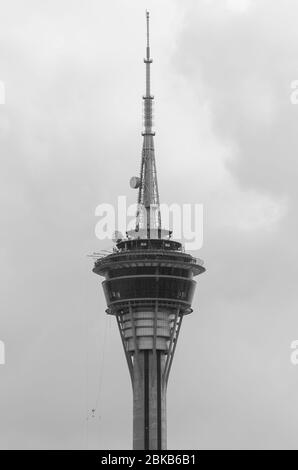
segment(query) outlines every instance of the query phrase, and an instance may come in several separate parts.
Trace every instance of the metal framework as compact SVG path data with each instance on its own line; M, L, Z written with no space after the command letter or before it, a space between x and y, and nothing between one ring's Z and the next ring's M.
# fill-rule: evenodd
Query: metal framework
M143 144L140 177L140 181L138 197L138 204L136 218L136 232L140 229L147 229L147 238L150 238L150 229L161 229L161 220L159 196L155 158L154 143L153 137L155 134L152 129L153 125L153 105L154 97L151 93L150 88L151 84L150 67L153 60L150 56L149 27L149 12L146 12L147 35L146 56L144 60L146 67L146 93L143 97L144 103L144 119Z
M128 345L128 339L125 333L126 325L127 320L123 321L123 313L119 312L115 313L123 347L131 378L131 382L133 383L134 375L134 369L139 363L139 341L137 336L136 327L135 311L132 307L130 301L128 306L133 335L133 351L130 351ZM170 335L166 349L163 353L166 359L162 372L162 386L166 388L177 344L183 318L183 314L181 307L177 307L174 316L169 313L169 320L171 324L170 329ZM153 318L153 333L152 337L153 341L153 349L152 347L154 362L156 361L157 351L157 347L156 349L158 335L157 328L157 323L159 308L158 299L155 302L155 314Z

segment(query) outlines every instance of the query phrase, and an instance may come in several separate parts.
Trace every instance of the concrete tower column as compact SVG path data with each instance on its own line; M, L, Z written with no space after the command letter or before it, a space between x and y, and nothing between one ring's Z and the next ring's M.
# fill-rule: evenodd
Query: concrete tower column
M162 450L167 448L166 423L166 385L163 376L165 368L165 354L158 350L154 356L153 351L147 350L138 352L138 360L134 361L132 386L133 384L133 449L138 450L143 449Z

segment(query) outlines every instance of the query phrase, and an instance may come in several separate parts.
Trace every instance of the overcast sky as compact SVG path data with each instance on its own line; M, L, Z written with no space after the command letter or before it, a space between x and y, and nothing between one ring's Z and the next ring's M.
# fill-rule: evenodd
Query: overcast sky
M115 204L118 195L127 195L129 204L135 202L136 192L129 188L129 177L139 173L144 82L145 8L150 9L153 65L152 90L155 96L156 157L161 201L170 203L204 203L204 246L193 255L203 258L208 271L199 277L192 316L185 317L168 387L168 445L169 449L258 448L298 448L298 367L290 364L291 342L298 338L297 289L297 252L298 106L290 103L291 82L298 79L298 5L296 0L187 0L127 0L26 0L0 2L0 78L6 86L6 103L0 105L1 302L0 337L6 344L6 364L0 366L0 447L33 449L130 448L132 440L132 396L129 375L114 317L107 317L100 278L92 273L92 260L85 255L113 245L95 238L95 207L102 202Z

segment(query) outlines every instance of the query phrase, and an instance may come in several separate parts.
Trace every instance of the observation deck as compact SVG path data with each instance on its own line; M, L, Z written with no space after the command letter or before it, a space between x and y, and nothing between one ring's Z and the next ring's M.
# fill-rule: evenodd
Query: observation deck
M156 239L130 239L118 241L114 252L96 261L93 271L106 278L103 282L104 291L108 308L107 313L113 314L122 313L123 309L127 308L128 304L141 307L150 306L158 301L160 305L176 307L180 307L181 313L186 314L191 312L191 304L196 283L193 277L205 271L202 261L184 252L181 243L172 240Z

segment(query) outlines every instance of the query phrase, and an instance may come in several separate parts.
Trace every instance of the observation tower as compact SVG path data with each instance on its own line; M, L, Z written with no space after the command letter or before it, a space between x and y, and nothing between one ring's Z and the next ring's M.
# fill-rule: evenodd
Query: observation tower
M162 450L167 448L166 402L167 385L183 318L192 312L191 306L196 283L194 277L204 272L203 262L185 252L181 243L171 239L171 230L162 229L154 147L154 135L152 121L153 96L150 89L150 68L152 63L149 40L149 13L146 11L147 38L145 62L146 71L146 92L143 97L144 105L144 118L143 141L140 176L131 178L130 183L131 187L138 190L138 205L135 228L116 240L113 252L96 260L93 271L106 279L102 283L107 305L106 313L115 316L117 322L130 375L133 393L133 449Z

